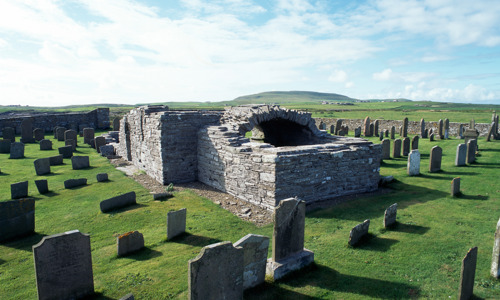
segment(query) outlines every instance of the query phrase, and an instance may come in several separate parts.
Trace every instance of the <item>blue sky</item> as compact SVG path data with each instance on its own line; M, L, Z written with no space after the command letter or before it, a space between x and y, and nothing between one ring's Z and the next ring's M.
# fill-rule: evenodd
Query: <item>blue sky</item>
M372 1L298 0L255 1L243 0L152 0L146 1L104 0L0 0L0 105L13 104L51 106L75 104L114 103L130 104L166 101L215 101L230 100L243 95L275 90L300 90L337 93L361 99L378 98L406 98L414 100L500 104L500 5L497 0L487 1L434 0L424 1L376 0Z

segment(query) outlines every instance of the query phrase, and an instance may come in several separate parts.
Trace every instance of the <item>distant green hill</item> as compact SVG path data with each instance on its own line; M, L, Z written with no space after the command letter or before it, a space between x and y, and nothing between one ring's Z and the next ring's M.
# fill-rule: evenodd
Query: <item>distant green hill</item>
M270 92L266 92L255 94L243 96L237 98L232 101L239 105L244 104L271 103L276 103L280 104L285 103L303 103L312 102L316 103L324 101L343 102L354 102L358 99L351 98L343 95L331 93L324 93L305 91L272 91Z

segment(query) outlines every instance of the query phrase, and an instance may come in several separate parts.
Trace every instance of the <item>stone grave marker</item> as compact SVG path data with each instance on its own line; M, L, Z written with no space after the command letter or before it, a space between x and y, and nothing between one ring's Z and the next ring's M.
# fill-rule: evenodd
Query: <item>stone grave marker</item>
M359 224L352 228L350 232L350 234L348 244L352 246L354 246L359 242L361 238L368 234L368 233L370 222L369 218L363 222Z
M416 149L411 151L408 157L407 170L409 176L415 176L420 174L420 154L418 149Z
M458 144L457 147L456 153L455 164L457 166L462 166L466 165L467 148L466 144Z
M375 124L371 123L369 129L370 127L370 135L368 136L373 136L374 134L374 125Z
M12 142L10 146L10 159L19 159L24 158L24 154L25 146L22 142Z
M235 248L241 247L243 250L243 255L244 259L243 264L244 268L243 275L243 289L246 289L254 287L264 282L265 278L267 258L269 243L269 238L265 236L252 234L249 234L237 241L234 245Z
M63 155L59 154L61 155L57 155L55 156L49 157L49 161L51 166L60 165L64 164L63 163Z
M355 127L354 133L355 137L360 137L361 135L361 127L357 127L356 129Z
M90 142L93 138L94 140L94 132L95 132L93 128L84 128L83 131L84 143L86 144L90 144Z
M444 139L443 126L443 121L441 118L438 123L438 134L440 139Z
M460 179L458 176L451 181L451 196L455 197L456 196L460 193Z
M419 145L419 137L420 136L416 135L412 138L411 146L411 150L415 150L418 149Z
M52 141L51 141L47 139L42 139L41 141L40 139L39 147L40 145L40 150L52 150Z
M181 234L185 232L186 226L186 218L187 212L186 208L182 208L182 209L176 211L172 211L168 212L167 217L167 240L170 240Z
M21 121L21 142L24 143L32 143L34 142L33 133L33 119L31 118L26 118Z
M399 133L400 137L403 137L403 126L399 126Z
M86 168L90 167L89 160L89 156L73 156L71 159L72 164L72 168L73 170L77 170Z
M77 131L73 130L66 130L64 133L64 140L73 140L75 141L75 145L77 145L77 141L78 135Z
M73 147L71 146L63 146L58 148L59 154L63 156L63 158L71 158L73 155Z
M406 116L403 120L403 126L402 131L403 137L407 137L408 133L408 119Z
M35 180L35 184L40 194L44 194L49 192L48 185L48 181L45 179L41 179L43 180Z
M449 124L449 120L447 117L444 122L444 138L447 139L449 138L449 131L450 127Z
M364 133L363 131L364 136L369 137L370 135L370 118L367 116L364 121Z
M143 234L137 231L131 231L117 237L117 256L124 256L140 250L144 247L144 239Z
M72 139L66 139L65 142L65 146L71 146L73 152L76 151L76 146L77 148L76 141Z
M425 120L422 118L420 121L420 135L422 138L426 138L427 137L426 135L425 128L426 130L425 125Z
M488 132L487 136L486 141L491 141L491 138L494 137L494 131L495 123L491 123L491 125L488 131Z
M494 243L492 257L491 271L491 275L496 278L500 278L500 218L498 222L497 221L496 229L494 237Z
M108 174L106 173L98 173L96 176L97 181L99 182L103 182L108 181Z
M442 150L442 148L438 146L435 146L431 148L429 163L430 161L429 172L436 172L441 170Z
M397 158L401 157L401 139L396 139L394 140L393 151L393 158Z
M170 193L168 192L163 192L161 193L155 193L153 194L153 198L155 201L157 200L161 201L166 200L169 198L170 198L174 196Z
M44 139L45 139L45 133L43 129L39 128L35 128L33 131L34 138L36 141L40 141Z
M379 134L376 135L379 136L379 140L382 141L384 138L384 134L382 130L381 130Z
M48 158L39 158L41 159L36 159L34 162L35 171L37 176L48 174L51 172L50 167L50 159Z
M339 134L338 133L338 132L340 129L342 125L342 119L338 119L336 122L336 125L335 130L336 128L335 135Z
M56 139L59 141L64 141L64 134L66 130L66 128L62 127L57 127L56 130Z
M403 156L408 156L408 155L410 151L410 139L409 137L405 137L403 140Z
M121 118L117 117L113 119L113 130L115 131L119 131L120 129L120 122Z
M468 164L474 163L473 162L477 159L475 158L475 154L477 147L477 141L474 139L472 139L467 142L467 153L466 160Z
M389 130L386 129L384 133L385 133L385 137L389 137Z
M8 139L3 139L1 140L0 141L0 153L10 153L11 143L12 142Z
M326 124L322 121L321 121L319 126L319 130L326 130Z
M429 141L434 141L435 140L435 136L434 133L431 133L429 136Z
M393 204L387 208L384 214L384 220L383 224L385 228L387 228L392 226L396 223L397 213L397 203L395 203Z
M464 129L463 124L460 124L459 127L459 135L460 139L463 139L464 137Z
M330 128L330 132L333 136L335 133L335 125L331 125Z
M382 159L390 159L390 140L388 139L383 139L382 142Z
M78 299L94 294L94 288L90 239L89 235L80 233L78 230L75 230L49 236L45 236L39 243L33 246L33 251L36 277L38 294L38 299Z
M95 150L95 139L91 139L89 144L91 148L94 148Z
M116 209L136 204L136 196L135 192L132 191L127 193L104 200L100 202L100 209L103 213Z
M377 136L378 138L379 134L379 125L380 121L377 119L376 121L375 119L374 126L374 132L375 136Z
M64 185L65 189L76 188L74 187L82 186L87 184L87 179L85 178L79 178L77 179L69 179L64 181Z
M53 129L54 139L57 139L57 128L60 126L55 126Z
M95 149L96 149L99 154L100 152L100 147L106 145L106 142L105 137L101 136L99 136L94 139L95 145Z
M15 134L15 129L11 127L4 127L2 130L3 135L3 139L8 140L12 141L10 142L15 142L16 139Z
M427 129L425 129L424 133L425 131L425 137L426 139L429 135L429 130Z
M34 233L35 225L35 199L19 199L21 200L0 201L0 242Z
M395 139L395 126L392 126L391 128L390 135L390 139Z
M28 181L22 181L24 182L20 182L11 184L11 199L27 198L28 196Z
M464 258L462 262L460 281L459 290L459 297L458 295L459 300L467 300L472 298L473 292L475 273L476 269L477 255L477 247L475 247L470 249Z
M115 150L113 145L104 145L99 148L101 155L101 156L108 157L113 156L115 154Z
M229 241L209 245L204 247L196 258L189 260L188 295L188 299L194 300L243 299L243 270L244 266L243 249L234 247Z

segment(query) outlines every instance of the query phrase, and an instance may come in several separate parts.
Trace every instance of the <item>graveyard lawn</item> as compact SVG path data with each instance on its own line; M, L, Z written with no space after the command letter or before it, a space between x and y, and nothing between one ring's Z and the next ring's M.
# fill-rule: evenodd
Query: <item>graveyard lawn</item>
M440 299L457 297L462 259L471 247L478 246L477 267L473 295L483 298L500 298L500 281L489 276L495 228L500 214L500 183L497 179L500 174L500 141L485 142L484 138L479 139L479 155L476 162L470 165L458 167L454 165L457 144L464 142L454 137L448 140L436 140L420 139L421 175L407 176L407 157L384 159L380 172L382 176L394 175L395 181L388 186L390 193L361 197L327 209L307 212L304 247L314 252L315 264L274 283L267 279L266 283L245 292L245 299L369 299L373 298L396 299L433 298ZM222 241L236 242L248 233L259 234L272 238L272 224L262 227L241 220L210 201L188 190L177 192L167 201L154 201L152 195L140 185L116 169L104 158L100 156L79 137L76 155L90 156L90 167L73 171L70 159L64 159L64 165L51 166L51 174L36 176L33 164L35 159L57 155L64 143L53 139L50 133L45 135L54 143L53 150L39 151L39 144L26 144L24 159L9 160L9 154L0 154L0 201L10 200L10 184L29 180L29 196L35 199L35 234L0 244L0 290L2 299L36 299L37 295L32 246L38 243L43 237L76 229L90 235L95 290L99 299L117 299L131 292L138 299L153 299L186 298L188 293L188 261L196 257L203 246ZM145 248L125 257L117 257L116 236L136 230L144 234ZM187 208L186 233L170 241L166 240L166 224L167 212ZM99 208L100 201L134 190L138 204L102 214ZM369 235L355 247L348 246L349 233L352 227L370 218ZM438 144L443 150L441 171L433 173L428 172L430 148ZM384 211L394 203L398 203L397 224L388 230L383 227ZM71 189L64 189L64 180L87 177L87 185ZM455 197L450 196L451 182L454 177L461 177L461 194ZM34 180L47 179L50 193L38 194ZM108 173L109 181L97 183L97 173ZM371 137L373 143L380 143L377 137Z

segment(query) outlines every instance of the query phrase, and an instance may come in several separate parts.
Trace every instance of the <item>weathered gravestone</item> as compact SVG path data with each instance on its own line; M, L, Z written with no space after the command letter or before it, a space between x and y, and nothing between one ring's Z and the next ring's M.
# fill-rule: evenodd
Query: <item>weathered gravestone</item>
M156 202L156 200L161 200L159 201L165 200L169 198L173 197L172 193L167 192L163 192L161 193L155 193L153 194L153 198Z
M75 145L77 145L77 141L78 135L77 131L73 130L66 130L64 133L64 140L74 140Z
M425 129L424 133L425 131L425 138L427 138L429 134L429 130L427 129Z
M476 159L475 155L477 147L477 140L473 139L472 139L467 142L467 155L466 160L468 164L469 164L473 163Z
M451 181L451 196L457 196L460 192L460 179L458 176Z
M58 148L59 154L63 156L63 158L71 158L73 155L73 147L71 146L63 146Z
M51 141L47 139L42 139L39 144L40 148L40 150L52 150L52 141Z
M447 117L444 122L444 138L447 139L449 138L449 131L450 127L449 124L449 120Z
M457 166L462 166L466 165L467 148L466 144L460 144L458 145L457 146L455 164Z
M420 154L418 150L419 149L416 149L411 151L408 157L407 170L409 176L415 176L420 174Z
M76 146L77 148L76 141L72 139L66 139L65 142L65 146L71 146L72 150L72 151L76 151Z
M11 127L5 127L2 129L3 139L10 140L11 142L15 142L15 129Z
M41 159L36 159L34 162L35 171L37 176L48 174L51 172L50 167L50 159L48 158L39 158Z
M500 218L498 222L497 221L496 229L494 237L494 243L492 257L491 271L491 275L496 278L500 278Z
M265 278L266 270L267 256L269 244L269 238L265 236L252 234L249 234L239 240L234 245L234 247L241 247L243 250L244 264L243 279L243 289L246 289L254 287L264 282Z
M442 148L438 146L433 146L435 147L431 148L429 163L430 162L429 168L429 172L436 172L441 170L442 152Z
M64 164L63 163L63 155L58 155L50 157L49 156L49 161L51 166L60 165Z
M11 199L15 199L24 198L28 197L28 181L22 181L24 182L20 182L12 184L11 185Z
M186 226L186 218L187 212L186 207L182 209L168 212L167 217L167 240L170 240L179 235L185 232Z
M35 184L40 194L44 194L49 192L48 185L48 181L45 179L41 180L35 180Z
M408 119L406 116L403 120L402 136L405 137L407 137L408 133Z
M90 147L95 149L95 139L91 139L89 143Z
M326 130L326 124L322 121L321 121L319 126L319 130Z
M391 128L390 135L390 139L395 139L395 126L392 126Z
M113 156L115 154L115 150L113 145L104 145L99 148L99 152L101 153L101 156L108 157Z
M25 236L33 233L35 228L35 203L34 199L19 199L21 200L0 201L0 242L19 237Z
M370 134L369 132L370 135L368 136L373 136L374 134L374 125L375 124L371 123L369 129L370 127Z
M38 300L53 299L78 299L94 294L94 288L90 239L89 235L80 233L78 230L75 230L49 236L45 236L39 243L33 246L33 250L38 296Z
M92 128L84 128L83 131L84 143L86 144L90 144L90 142L93 138L94 140L94 129Z
M409 154L410 150L410 138L406 137L403 140L403 156L407 156Z
M342 125L342 119L338 119L336 122L335 131L336 129L335 134L336 136Z
M384 133L385 133L385 137L389 137L389 130L386 129Z
M331 125L330 128L330 132L332 135L335 134L335 125Z
M100 209L103 213L116 209L136 204L136 196L135 192L132 191L127 193L104 200L100 202Z
M382 142L382 159L390 159L390 140L388 139L383 139Z
M280 201L279 205L275 208L273 216L274 221L274 225L272 247L272 258L268 259L266 269L267 274L276 280L293 271L298 270L314 262L314 253L304 248L305 212L305 202L294 198L289 198Z
M64 134L67 129L63 127L57 127L56 130L56 139L59 141L64 141Z
M10 159L17 159L24 158L24 154L25 146L22 142L15 142L10 144Z
M137 251L141 250L144 246L144 239L143 234L137 231L131 231L117 237L117 256L124 256Z
M459 130L458 134L459 132L459 136L462 140L464 137L464 128L463 124L460 124L459 126Z
M411 150L415 150L418 149L419 145L419 137L420 136L416 135L412 138L411 146Z
M65 189L68 189L77 187L82 186L87 184L87 179L85 178L79 178L77 179L69 179L64 181L64 185Z
M431 133L429 136L429 141L434 141L435 140L435 136L434 133Z
M395 203L386 209L386 210L384 214L384 220L383 224L385 228L391 227L392 226L396 223L397 213L397 203Z
M376 136L379 136L379 140L382 141L384 138L384 134L382 129L379 134Z
M488 132L487 136L486 141L491 141L492 136L494 139L494 131L495 123L491 123L491 125L488 131Z
M55 126L53 129L54 140L55 139L57 139L57 128L60 126Z
M354 133L355 137L360 137L361 135L361 127L357 127L356 129L355 127Z
M443 126L443 121L441 118L438 123L438 134L440 139L444 139Z
M44 139L45 137L45 133L43 129L39 128L35 128L33 131L34 138L36 141L40 141Z
M10 153L11 143L12 142L8 139L3 139L1 140L0 141L0 153Z
M374 131L373 129L375 136L377 136L378 138L379 134L379 125L380 121L379 120L375 120L374 125Z
M422 118L420 122L420 135L422 138L426 138L427 137L426 134L427 134L425 130L426 129L425 126L425 120Z
M95 150L96 149L99 154L100 152L100 147L106 145L106 141L105 137L101 136L99 136L94 139L95 146Z
M403 137L403 126L399 126L399 133L400 137Z
M89 160L89 156L73 156L71 159L72 164L72 168L73 170L77 170L86 168L90 167Z
M115 131L119 131L120 129L120 122L121 118L117 117L113 119L113 130Z
M99 182L103 182L108 181L108 174L106 173L98 173L96 176L97 181Z
M397 158L401 157L401 141L400 139L396 139L394 140L393 151L393 158Z
M21 123L21 142L24 143L32 143L34 142L33 133L33 128L32 123L33 125L33 119L31 118L25 118L27 119L23 119Z
M365 136L371 136L370 133L370 118L367 116L364 121L363 130L364 137Z
M364 236L368 234L370 222L370 220L368 219L364 221L365 222L359 224L352 228L350 232L348 244L351 246L355 246Z
M458 300L467 300L472 298L473 292L475 273L476 269L477 255L477 247L475 247L470 249L464 258L462 262Z

